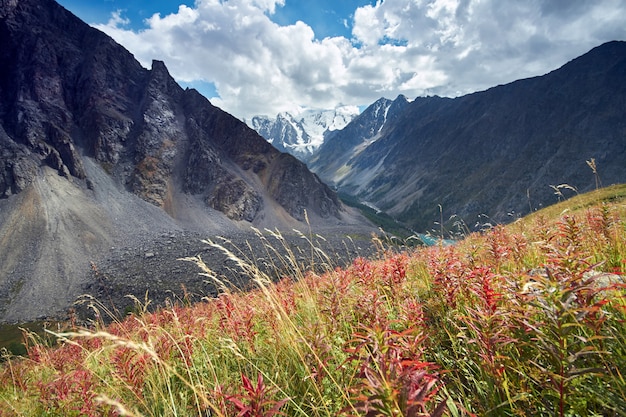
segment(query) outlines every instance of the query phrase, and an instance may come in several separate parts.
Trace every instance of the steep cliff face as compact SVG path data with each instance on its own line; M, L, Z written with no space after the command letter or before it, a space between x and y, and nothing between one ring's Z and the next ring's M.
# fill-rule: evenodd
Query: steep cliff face
M307 206L312 204L319 208L319 212L323 217L338 216L337 208L340 204L337 196L325 187L319 187L322 183L317 176L304 175L304 172L308 170L305 165L289 154L281 154L275 161L270 171L269 177L267 181L269 190L271 194L276 200L299 220L304 220L305 210ZM309 190L305 197L299 194L298 191L302 189Z
M89 27L51 0L3 1L0 32L2 62L10 62L0 72L0 91L3 152L7 154L1 173L0 193L5 196L23 190L36 174L35 167L42 163L55 169L63 176L86 179L81 153L95 159L133 192L154 205L164 207L172 187L194 194L202 194L207 205L223 212L233 219L253 221L263 206L264 190L257 190L256 179L280 154L243 123L215 107L193 90L183 90L172 78L162 62L154 61L151 71L142 68L127 51L105 35ZM288 186L294 200L301 200L304 208L323 217L338 214L338 204L332 209L317 207L309 196L312 191ZM320 182L303 178L312 175L305 169L290 169L296 178L284 177L285 181L305 182L320 188L323 194L331 193ZM285 208L292 217L301 218L301 211L289 205Z
M320 226L342 223L345 212L333 192L295 158L285 157L245 124L211 104L195 90L183 90L172 78L162 62L154 61L150 70L142 67L130 53L107 36L85 24L52 0L0 0L0 179L0 320L22 320L57 312L69 305L91 279L89 261L104 257L114 245L148 244L147 236L181 229L224 234L257 226L293 229L306 211Z

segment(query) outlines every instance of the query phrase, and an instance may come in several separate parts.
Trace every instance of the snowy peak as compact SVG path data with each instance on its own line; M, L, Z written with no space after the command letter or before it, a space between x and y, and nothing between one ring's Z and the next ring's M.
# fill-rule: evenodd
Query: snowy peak
M395 101L390 100L383 97L376 101L365 110L358 120L361 127L361 131L359 135L362 140L375 138L386 124L390 110ZM399 96L397 100L408 102L404 96Z
M274 119L266 116L256 116L251 119L251 127L278 149L291 154L302 160L306 160L311 157L322 144L329 133L342 129L360 114L357 106L343 106L335 109L325 110L317 110L309 109L298 112L287 112L279 113Z
M380 98L369 106L343 129L328 137L324 143L307 163L311 170L317 174L328 184L339 184L344 176L350 173L350 161L374 143L380 138L387 126L393 125L395 121L409 105L409 101L404 95L400 95L394 100Z

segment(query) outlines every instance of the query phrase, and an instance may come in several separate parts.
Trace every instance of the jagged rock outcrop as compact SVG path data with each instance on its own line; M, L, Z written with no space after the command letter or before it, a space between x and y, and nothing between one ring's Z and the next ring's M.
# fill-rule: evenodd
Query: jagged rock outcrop
M6 197L21 192L30 184L38 169L37 159L29 157L30 153L24 145L20 145L10 140L0 125L0 197Z
M320 209L320 214L325 217L336 216L338 215L339 200L335 194L325 187L320 187L321 181L317 176L302 175L308 170L304 164L296 160L296 158L288 154L281 154L277 159L269 174L268 187L271 194L276 200L299 220L304 220L306 208L312 204ZM303 189L310 191L305 195L300 194L297 190ZM291 177L293 180L286 180Z
M216 107L196 91L179 87L161 61L153 61L151 70L142 67L128 51L101 32L84 23L52 0L0 0L0 181L0 320L27 320L60 313L101 275L91 273L90 262L106 257L114 246L150 247L153 238L184 230L224 235L254 226L292 230L304 216L304 210L320 226L355 220L356 224L364 224L342 208L334 193L298 161L279 152L247 125ZM162 287L178 288L180 277L150 276ZM126 271L130 286L141 271Z
M215 107L193 90L183 90L173 79L162 62L154 60L151 71L142 68L129 53L103 33L91 28L50 0L25 0L17 2L4 1L0 33L2 62L11 62L0 73L1 121L5 131L3 141L10 160L19 162L3 165L3 194L18 192L36 175L35 164L42 163L55 169L63 176L86 179L81 153L98 161L135 194L160 207L165 205L173 186L190 193L202 193L209 206L225 213L233 219L253 221L262 204L263 192L254 189L261 183L256 179L280 154L243 123ZM323 217L337 214L339 205L333 210L315 206L316 199L307 198L313 190L288 186L291 194L287 201L300 201L302 206L297 208L291 203L284 207L293 217L300 218L303 207ZM283 181L292 181L322 188L321 194L330 193L321 182L305 178L312 175L305 169L292 169L291 173L302 178L283 177ZM281 163L280 169L290 169L289 164ZM24 145L20 152L17 156L18 144ZM278 183L271 190L281 189Z
M221 180L215 187L214 191L208 199L207 203L213 208L223 212L230 218L236 220L240 220L253 221L262 204L262 197L253 189L240 179L229 176Z

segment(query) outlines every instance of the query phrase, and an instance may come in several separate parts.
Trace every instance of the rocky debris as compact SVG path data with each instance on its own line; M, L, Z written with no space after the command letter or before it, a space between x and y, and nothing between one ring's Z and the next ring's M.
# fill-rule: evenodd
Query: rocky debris
M261 196L242 180L230 177L226 177L216 186L214 191L209 198L207 203L211 207L224 213L230 218L234 220L243 220L252 222L262 205L262 200Z
M182 259L192 257L200 257L219 280L233 289L247 289L255 287L250 280L222 250L204 243L207 239L229 250L243 260L255 265L274 280L295 274L280 269L284 263L275 254L270 260L267 249L269 245L285 258L292 252L303 271L318 268L318 272L332 270L338 266L345 266L357 257L372 255L376 249L369 235L344 235L326 236L322 239L312 238L313 244L327 256L327 261L334 264L324 264L322 259L311 260L312 248L309 242L300 235L282 235L282 241L265 232L261 238L258 234L242 232L225 238L217 236L205 236L201 233L186 231L170 231L155 237L144 237L133 246L112 247L108 256L93 264L92 280L85 288L86 297L80 297L84 301L78 310L84 318L93 314L87 306L95 301L111 311L121 315L133 310L136 299L142 302L148 299L153 309L168 303L200 301L204 297L214 297L221 291L215 281L202 274L202 270L193 262Z

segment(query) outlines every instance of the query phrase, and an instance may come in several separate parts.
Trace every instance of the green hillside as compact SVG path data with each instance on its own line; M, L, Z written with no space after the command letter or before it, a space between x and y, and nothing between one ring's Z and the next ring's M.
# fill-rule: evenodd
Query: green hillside
M535 220L537 216L542 216L553 219L565 214L576 214L589 208L603 203L612 204L614 209L618 210L619 214L624 214L626 209L626 184L618 184L575 196L542 209L526 217L521 221L526 222L531 222Z

